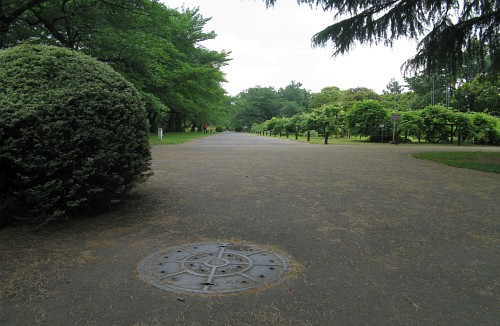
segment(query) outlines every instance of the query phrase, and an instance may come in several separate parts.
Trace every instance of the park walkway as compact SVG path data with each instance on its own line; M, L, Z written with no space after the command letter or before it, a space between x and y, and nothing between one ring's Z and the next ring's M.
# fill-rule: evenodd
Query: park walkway
M289 140L234 133L224 133L180 145L153 147L153 165L155 175L131 194L119 209L93 218L72 221L35 232L10 228L0 229L0 325L427 325L495 325L499 322L498 305L500 258L499 251L500 177L496 174L453 168L412 158L410 153L431 150L478 150L471 147L400 146L382 145L310 145ZM160 249L186 244L224 242L249 244L272 249L287 258L291 266L286 279L280 284L259 290L226 295L180 294L158 289L143 281L138 275L137 262Z

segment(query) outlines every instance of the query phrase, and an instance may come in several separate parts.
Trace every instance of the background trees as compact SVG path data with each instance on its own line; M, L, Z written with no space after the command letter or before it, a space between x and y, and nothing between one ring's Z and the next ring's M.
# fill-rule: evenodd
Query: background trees
M290 117L308 110L311 96L310 92L302 88L302 84L292 81L289 85L276 91L273 87L263 87L257 86L242 92L233 98L232 106L233 116L231 123L234 127L249 127L256 123L261 123L274 117Z
M387 141L391 138L393 122L389 118L392 112L400 113L401 119L397 124L396 134L403 141L421 141L446 143L455 141L494 144L500 141L500 120L486 112L497 112L499 106L496 101L498 95L497 88L488 82L477 82L478 94L484 94L484 100L488 99L493 110L479 106L480 102L473 98L466 98L475 103L477 110L482 112L476 112L461 104L461 96L466 97L460 91L467 88L460 86L457 90L446 83L448 75L422 75L406 79L411 84L404 87L393 79L389 82L384 94L380 95L369 89L361 87L341 90L337 87L325 87L318 93L314 93L309 96L309 108L290 117L282 114L281 108L282 100L278 92L271 88L256 87L240 94L233 103L232 109L236 118L241 118L252 131L269 131L277 133L283 131L298 132L313 131L323 135L327 130L332 135L343 137L353 135L368 137L372 141ZM237 119L232 119L235 125L241 122ZM472 84L465 82L466 86ZM382 139L382 133L386 136Z
M318 108L326 104L338 102L346 112L352 132L364 135L372 134L368 124L360 124L363 117L370 117L375 103L360 109L360 101L369 100L381 101L384 108L400 111L420 110L418 114L406 113L400 127L405 135L418 133L419 140L425 128L425 139L433 142L451 138L460 129L463 137L481 136L471 126L471 112L487 112L498 116L500 91L496 81L500 65L500 6L498 1L476 0L415 1L411 0L378 1L374 0L363 1L297 0L297 4L304 4L320 7L323 11L333 11L336 22L313 36L313 45L324 46L331 43L335 55L346 53L359 43L392 45L394 40L404 37L420 40L416 54L404 64L405 71L413 74L406 76L408 92L404 92L401 85L394 80L390 81L383 95L372 94L361 87L346 91L325 88L320 93L312 95L311 108ZM272 6L277 0L263 0L268 6ZM453 126L448 133L442 129L444 125Z

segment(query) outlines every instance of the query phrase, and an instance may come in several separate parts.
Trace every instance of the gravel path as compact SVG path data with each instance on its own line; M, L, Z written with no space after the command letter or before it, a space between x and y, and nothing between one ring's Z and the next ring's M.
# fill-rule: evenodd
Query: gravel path
M433 150L500 150L496 148L404 145L312 145L288 140L233 133L224 133L180 145L153 147L153 166L155 174L148 182L133 192L120 208L94 218L82 219L36 231L10 228L0 229L0 325L427 325L499 325L499 257L500 175L455 168L412 158L410 153ZM139 278L137 264L141 259L161 249L192 243L224 242L249 244L270 249L287 258L291 267L283 283L257 290L225 295L181 294L158 289Z

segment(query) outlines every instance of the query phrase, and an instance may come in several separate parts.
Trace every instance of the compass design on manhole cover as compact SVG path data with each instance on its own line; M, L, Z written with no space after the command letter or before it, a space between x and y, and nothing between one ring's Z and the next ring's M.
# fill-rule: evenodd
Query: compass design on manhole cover
M277 283L284 279L284 275L288 268L288 264L284 258L268 250L249 245L245 245L225 243L206 243L204 244L189 244L165 249L148 256L139 262L138 267L140 276L146 281L159 288L179 293L205 293L210 294L238 292L262 287L272 283Z

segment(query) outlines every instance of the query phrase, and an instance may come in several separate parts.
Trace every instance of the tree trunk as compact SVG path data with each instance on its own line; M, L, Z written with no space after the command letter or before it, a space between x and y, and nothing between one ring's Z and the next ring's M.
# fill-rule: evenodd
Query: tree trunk
M167 131L170 132L182 132L183 130L183 123L181 115L174 111L172 111L169 116L168 120L167 121Z

